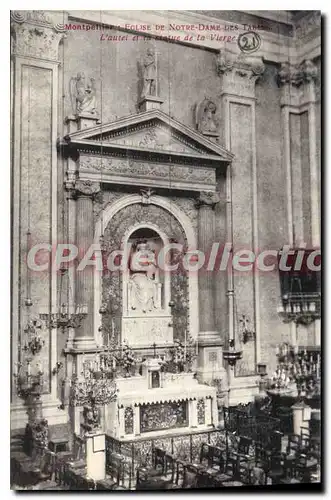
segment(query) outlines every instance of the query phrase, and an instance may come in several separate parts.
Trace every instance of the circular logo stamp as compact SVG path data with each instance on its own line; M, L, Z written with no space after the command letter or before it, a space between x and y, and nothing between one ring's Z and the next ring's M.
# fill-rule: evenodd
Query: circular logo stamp
M259 34L254 31L251 31L240 34L238 38L238 45L241 51L245 53L252 53L256 51L260 48L261 44L261 38Z

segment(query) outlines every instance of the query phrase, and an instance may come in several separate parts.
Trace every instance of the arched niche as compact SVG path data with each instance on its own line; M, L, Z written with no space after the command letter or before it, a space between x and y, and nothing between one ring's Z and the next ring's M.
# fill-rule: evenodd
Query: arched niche
M192 249L197 249L196 235L190 220L186 214L173 202L160 196L151 196L148 205L142 203L140 195L128 195L107 206L100 215L96 222L95 237L95 243L99 243L100 237L105 235L107 227L114 222L116 224L122 223L126 226L120 236L120 246L123 251L131 235L136 231L142 228L147 228L159 234L164 245L175 236L174 231L177 227L184 236L187 248ZM198 294L197 277L194 272L187 278L188 286L188 332L193 339L197 338L198 330ZM101 336L98 332L102 322L102 317L99 312L103 300L102 289L102 278L100 273L95 273L94 286L95 295L94 304L94 327L99 345L102 343ZM119 312L110 311L115 330L121 331L119 319L125 312L125 308ZM169 307L169 303L167 299L170 295L171 282L165 278L165 305ZM120 294L125 304L125 286L122 286L122 277L118 277L121 282ZM119 236L113 228L111 233L118 241ZM157 206L161 212L156 216ZM170 314L169 310L164 312L164 316ZM148 217L149 213L154 214L154 218ZM127 278L123 275L123 285Z

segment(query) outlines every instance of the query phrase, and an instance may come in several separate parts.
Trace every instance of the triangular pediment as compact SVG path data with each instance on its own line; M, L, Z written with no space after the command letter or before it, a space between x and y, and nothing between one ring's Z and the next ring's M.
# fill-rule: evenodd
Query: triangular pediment
M234 156L231 153L201 134L182 124L172 118L159 110L151 110L114 121L110 123L100 125L70 134L70 142L95 146L102 144L102 148L109 147L115 147L131 149L131 150L178 154L208 158L226 162L230 162Z

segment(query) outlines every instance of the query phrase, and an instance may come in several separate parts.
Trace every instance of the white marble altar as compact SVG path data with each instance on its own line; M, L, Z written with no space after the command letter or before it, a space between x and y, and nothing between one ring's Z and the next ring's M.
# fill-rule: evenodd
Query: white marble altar
M179 427L182 434L188 433L194 430L208 430L218 426L218 412L216 394L216 388L198 383L194 377L193 373L163 373L160 365L156 359L150 359L145 363L142 376L117 379L118 399L106 406L105 413L105 433L119 440L130 440L144 436L153 437L178 433Z

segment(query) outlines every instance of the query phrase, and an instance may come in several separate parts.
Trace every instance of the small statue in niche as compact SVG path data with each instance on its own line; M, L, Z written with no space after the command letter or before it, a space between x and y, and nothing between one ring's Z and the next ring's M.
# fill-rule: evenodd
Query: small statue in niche
M218 123L216 119L216 115L217 107L215 103L208 98L205 97L204 100L199 103L196 108L196 126L198 131L205 135L210 135L217 136Z
M156 96L157 84L157 71L155 54L151 48L149 48L144 59L143 64L143 84L144 82L142 93L142 97L152 96Z
M138 244L130 260L130 268L131 274L129 282L129 302L131 310L141 311L145 313L150 312L160 307L158 296L159 275L157 266L155 252L151 249L146 241L141 241Z
M95 80L92 78L86 78L84 73L78 73L76 77L71 78L70 83L70 93L73 112L78 115L84 113L94 115L96 114L96 97Z

